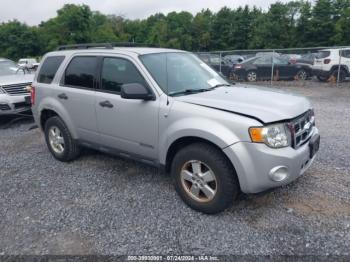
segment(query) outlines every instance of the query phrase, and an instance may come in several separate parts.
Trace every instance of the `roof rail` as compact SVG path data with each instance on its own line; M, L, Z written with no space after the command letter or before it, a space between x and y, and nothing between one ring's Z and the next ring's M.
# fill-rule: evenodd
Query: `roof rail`
M71 50L80 49L99 48L111 49L114 47L157 47L154 45L150 45L137 43L131 42L115 42L111 43L91 43L81 44L63 45L58 47L57 49L58 51L63 50Z

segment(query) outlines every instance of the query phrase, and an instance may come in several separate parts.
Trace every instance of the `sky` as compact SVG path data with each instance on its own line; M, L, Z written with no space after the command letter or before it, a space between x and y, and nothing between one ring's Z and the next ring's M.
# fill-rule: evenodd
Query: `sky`
M158 12L167 13L173 11L188 11L194 14L200 10L208 8L213 11L218 11L221 7L226 6L233 8L246 5L260 7L264 9L268 8L270 4L276 2L276 0L144 0L140 1L132 0L0 0L0 22L6 22L9 20L17 19L30 25L36 25L43 21L56 16L56 11L61 8L64 4L70 3L79 4L88 4L93 11L99 11L105 14L121 15L128 19L145 18ZM280 0L280 2L288 2L288 0Z

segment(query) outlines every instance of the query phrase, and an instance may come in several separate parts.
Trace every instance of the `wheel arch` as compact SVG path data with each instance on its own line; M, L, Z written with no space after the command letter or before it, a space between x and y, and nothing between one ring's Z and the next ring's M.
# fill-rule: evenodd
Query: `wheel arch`
M182 148L189 145L197 143L204 143L212 146L219 150L223 155L231 166L236 174L236 170L233 164L230 160L229 158L219 145L207 139L196 136L184 136L186 137L181 137L172 142L167 151L165 162L165 170L168 174L170 171L171 165L174 158L177 152Z
M44 130L45 126L45 122L51 117L56 116L60 117L64 123L65 123L73 138L76 139L78 138L74 125L71 119L70 118L69 114L62 104L61 104L55 100L50 98L50 99L43 101L43 102L38 108L38 116L39 118L37 122L39 122L41 129Z
M346 73L349 74L349 67L347 65L341 64L340 67L341 70L345 70ZM338 65L333 65L330 71L331 72L337 71L339 67Z

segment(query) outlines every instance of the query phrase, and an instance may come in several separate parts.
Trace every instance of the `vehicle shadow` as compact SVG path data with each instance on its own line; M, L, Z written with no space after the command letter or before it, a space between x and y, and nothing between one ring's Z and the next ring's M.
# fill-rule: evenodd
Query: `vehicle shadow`
M24 113L12 115L8 115L0 116L0 130L3 129L5 129L12 128L12 127L24 124L34 124L34 120L32 115L31 112L26 112Z

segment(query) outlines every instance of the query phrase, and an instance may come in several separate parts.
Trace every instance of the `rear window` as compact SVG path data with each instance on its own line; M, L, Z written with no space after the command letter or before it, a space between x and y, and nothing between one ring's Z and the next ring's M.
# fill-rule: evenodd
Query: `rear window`
M52 56L47 58L46 58L42 65L42 66L38 75L37 82L41 83L50 84L53 80L59 67L63 61L65 57L63 56Z
M97 70L97 58L92 56L78 56L73 58L67 68L65 74L64 81L64 85L68 86L77 87L89 88L93 88L94 77Z
M327 57L330 56L330 51L321 51L317 53L317 58L322 59Z

